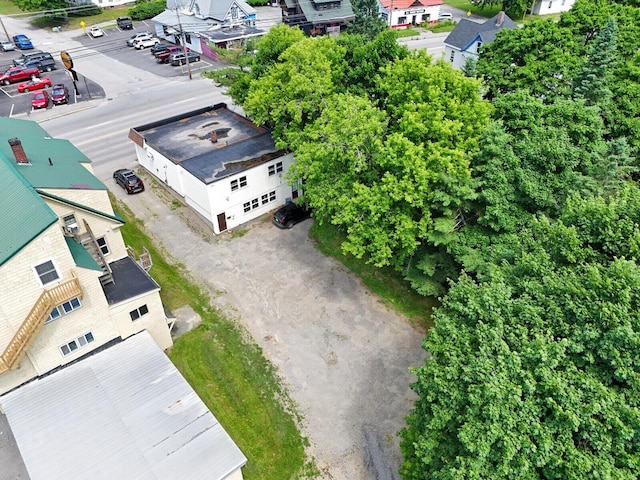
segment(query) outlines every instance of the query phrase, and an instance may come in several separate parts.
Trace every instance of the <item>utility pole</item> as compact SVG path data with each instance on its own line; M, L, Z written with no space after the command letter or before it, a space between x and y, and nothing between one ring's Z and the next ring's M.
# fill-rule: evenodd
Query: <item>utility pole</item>
M10 41L11 41L11 38L10 38L3 21L2 18L2 16L0 16L0 25L1 25L4 32L7 40Z
M179 11L180 7L176 1L176 11L178 23L180 34L180 39L182 46L189 77L190 80L192 80L192 74L188 54L184 32L182 28L180 15Z

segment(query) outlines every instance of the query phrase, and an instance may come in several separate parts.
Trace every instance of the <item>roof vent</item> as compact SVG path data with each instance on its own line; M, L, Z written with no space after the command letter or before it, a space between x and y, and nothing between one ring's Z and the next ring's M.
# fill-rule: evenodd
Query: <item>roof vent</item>
M8 140L9 145L10 145L16 160L17 164L28 164L30 163L23 148L20 140L16 137L17 138L12 138Z

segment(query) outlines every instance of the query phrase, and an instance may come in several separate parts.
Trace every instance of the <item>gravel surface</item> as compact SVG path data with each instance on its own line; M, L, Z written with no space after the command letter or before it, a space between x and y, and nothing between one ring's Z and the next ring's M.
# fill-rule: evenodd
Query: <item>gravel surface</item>
M301 431L310 441L309 455L313 457L322 473L318 478L340 480L399 479L397 471L401 461L398 433L416 396L408 387L415 378L407 372L409 367L423 364L425 356L421 344L424 333L410 326L405 318L389 310L339 263L319 252L307 234L313 220L300 223L291 230L281 230L272 225L267 215L231 232L215 237L203 222L186 208L170 209L171 197L160 187L154 187L139 195L129 196L116 192L145 223L147 229L175 260L186 266L196 280L209 288L216 304L246 327L266 356L277 368L302 417ZM185 311L177 313L184 321L193 324L193 316Z

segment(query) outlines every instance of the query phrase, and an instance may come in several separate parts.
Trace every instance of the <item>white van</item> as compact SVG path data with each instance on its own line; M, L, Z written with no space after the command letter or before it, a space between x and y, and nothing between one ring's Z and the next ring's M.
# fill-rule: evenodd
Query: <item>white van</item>
M438 22L449 21L453 21L453 15L450 13L449 13L444 12L440 13L438 18Z

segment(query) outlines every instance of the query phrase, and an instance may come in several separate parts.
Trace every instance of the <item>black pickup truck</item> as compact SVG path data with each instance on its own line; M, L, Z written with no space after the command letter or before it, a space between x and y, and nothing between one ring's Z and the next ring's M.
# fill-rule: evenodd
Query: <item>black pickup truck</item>
M129 30L133 29L133 25L132 20L130 17L117 17L116 21L119 28L123 30Z
M24 54L20 57L13 60L13 65L25 68L37 68L41 72L50 72L56 68L56 62L49 52L36 51L26 54Z

